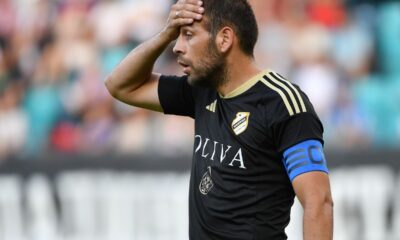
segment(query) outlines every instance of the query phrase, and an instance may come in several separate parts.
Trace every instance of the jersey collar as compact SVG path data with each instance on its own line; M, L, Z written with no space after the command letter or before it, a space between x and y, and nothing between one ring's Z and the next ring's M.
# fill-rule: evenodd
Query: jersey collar
M265 70L254 76L232 91L224 96L223 96L220 94L219 93L220 98L224 99L228 99L236 97L245 92L255 85L267 72L268 74L268 70Z

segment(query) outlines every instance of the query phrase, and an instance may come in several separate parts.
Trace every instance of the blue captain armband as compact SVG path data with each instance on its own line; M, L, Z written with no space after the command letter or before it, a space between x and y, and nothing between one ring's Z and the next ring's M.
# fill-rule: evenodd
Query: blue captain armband
M289 148L284 151L283 156L283 162L289 177L292 182L296 176L307 172L316 171L321 171L327 173L329 172L327 167L322 145L320 141L314 140L307 140Z

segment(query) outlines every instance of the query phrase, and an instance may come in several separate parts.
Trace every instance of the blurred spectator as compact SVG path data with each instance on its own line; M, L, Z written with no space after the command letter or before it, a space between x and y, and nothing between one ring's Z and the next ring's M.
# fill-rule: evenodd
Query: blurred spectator
M346 16L346 12L342 3L344 0L309 0L308 13L312 20L321 24L328 28L332 29L341 26Z
M134 110L127 113L122 116L120 121L116 129L114 137L114 147L117 152L124 154L143 153L147 151L151 151L151 148L155 146L152 142L155 136L152 135L149 125L151 126L150 120L151 120L150 112L144 109L134 108Z
M371 145L372 141L372 135L370 123L368 120L367 115L353 98L349 84L342 84L339 87L338 96L334 108L330 117L325 123L325 130L326 136L329 140L327 143L327 147L334 147L349 150L356 148L365 148Z
M20 82L12 82L2 90L0 90L0 158L7 156L14 155L20 151L24 145L26 140L28 125L26 113L21 109L20 104L20 100L22 96L23 92L22 87Z
M286 15L287 9L291 9L290 1L284 0L274 0L272 1L252 1L259 26L259 39L255 51L255 56L258 62L264 67L266 67L283 74L289 74L293 61L290 48L291 44L290 28L286 25L288 24Z
M168 155L175 155L180 153L184 153L189 154L193 148L194 134L194 121L189 118L177 118L173 116L169 116L165 115L162 119L158 118L156 122L155 128L153 130L153 139L157 147L156 151Z
M6 46L7 42L15 30L16 22L16 13L15 9L11 0L0 0L0 46L4 48Z
M36 70L26 94L24 102L25 110L28 116L29 124L29 130L27 138L27 144L26 149L28 154L34 154L48 149L48 140L52 129L60 118L63 113L63 109L60 96L60 81L64 80L65 78L64 66L61 61L60 50L58 46L53 43L45 47L43 54L38 62Z
M92 154L98 154L105 153L111 150L110 148L111 146L115 124L113 114L112 104L111 99L102 99L88 106L82 118L82 122L80 126L81 136L79 144L81 151Z
M295 64L292 70L292 80L299 85L308 96L313 104L316 111L319 115L323 122L329 119L332 112L338 95L339 79L338 73L331 64L330 53L332 46L332 40L329 31L318 24L312 21L310 17L306 15L300 15L291 25L291 39L295 39L291 43L292 56Z
M380 75L373 76L369 76L359 81L353 86L352 90L355 97L355 101L366 114L365 119L368 123L374 145L385 148L398 146L400 139L399 131L400 113L400 108L398 102L400 98L400 84L387 77Z
M400 56L399 40L400 38L400 2L390 3L382 4L378 9L378 29L377 34L379 50L380 52L379 57L379 61L380 66L386 75L387 74L396 76L397 81L400 81L400 64L398 60Z
M335 30L332 37L333 43L332 57L340 70L345 72L350 79L357 79L369 74L373 62L374 52L374 47L373 36L364 27L357 25L358 23L353 21L350 16L344 19L342 23L343 25Z

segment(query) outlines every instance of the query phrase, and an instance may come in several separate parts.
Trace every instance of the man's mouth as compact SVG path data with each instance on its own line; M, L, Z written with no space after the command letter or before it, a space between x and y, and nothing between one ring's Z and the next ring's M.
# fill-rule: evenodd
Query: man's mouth
M190 65L181 60L178 60L178 64L182 66L184 68L183 72L188 75L189 75L190 71Z

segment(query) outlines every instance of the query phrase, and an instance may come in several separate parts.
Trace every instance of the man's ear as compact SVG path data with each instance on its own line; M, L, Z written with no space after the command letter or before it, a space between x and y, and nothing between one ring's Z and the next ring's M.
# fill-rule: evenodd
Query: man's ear
M216 44L217 48L220 53L226 53L233 47L235 35L233 29L229 27L223 27L218 33L216 37Z

